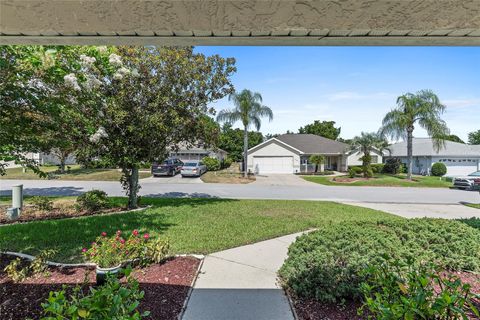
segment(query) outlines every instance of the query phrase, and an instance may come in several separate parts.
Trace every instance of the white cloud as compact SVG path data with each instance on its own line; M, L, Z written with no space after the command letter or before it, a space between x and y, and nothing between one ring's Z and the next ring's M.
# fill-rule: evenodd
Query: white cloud
M363 93L348 91L342 91L334 93L325 95L326 98L331 101L355 101L362 100L379 99L384 100L391 99L395 99L395 95L383 92L369 93Z
M456 99L444 100L441 102L447 106L447 108L466 108L475 106L476 107L480 106L480 98L473 98L469 99Z

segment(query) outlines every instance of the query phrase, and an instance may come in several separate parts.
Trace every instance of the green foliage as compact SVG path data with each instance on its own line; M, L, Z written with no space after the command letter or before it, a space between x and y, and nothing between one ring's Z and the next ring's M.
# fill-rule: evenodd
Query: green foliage
M35 196L30 199L30 203L37 209L43 211L51 211L53 208L53 202L49 197L43 196Z
M113 276L108 277L106 284L97 288L91 287L86 295L78 285L68 298L66 286L61 291L50 292L48 299L42 306L45 316L41 320L58 320L65 319L78 320L82 319L95 320L111 319L126 320L138 320L149 316L149 312L140 313L138 310L139 305L144 296L144 292L139 290L139 283L130 274L132 270L126 270L127 282L123 284Z
M222 128L218 143L219 148L228 152L228 156L235 162L239 162L243 161L243 152L244 134L244 130L238 129L232 129L231 124L227 123L222 126ZM252 131L248 131L248 139L249 149L263 142L263 137L261 132Z
M23 261L19 258L12 260L4 269L7 275L12 281L16 282L20 282L31 276L44 275L48 275L48 269L47 260L54 256L57 251L50 249L41 251L32 261Z
M356 176L356 172L353 168L349 168L348 170L348 174L349 178L354 178Z
M109 201L106 192L99 190L94 189L84 193L77 197L75 205L76 209L80 211L84 210L88 212L94 212L109 207Z
M374 164L371 164L371 166L373 173L378 174L378 173L382 173L384 168L384 164L378 163Z
M233 163L233 159L229 157L227 157L223 159L221 163L221 168L224 169L226 168L230 168Z
M371 133L361 132L361 135L354 137L351 141L350 145L352 150L362 152L363 156L361 157L362 163L362 170L364 178L371 178L373 175L373 171L371 167L371 162L372 160L371 153L375 151L383 152L387 148L388 144L384 136L378 133Z
M388 158L385 163L383 168L382 173L389 174L396 174L403 173L403 166L402 161L398 158Z
M216 171L220 170L221 166L221 164L219 160L215 158L211 157L206 157L202 159L202 162L207 166L207 170L210 171Z
M319 171L318 170L325 161L325 157L322 155L317 154L315 155L311 155L309 158L309 162L313 164L315 164L315 172Z
M465 144L465 142L460 138L456 135L452 134L450 134L446 136L445 135L444 139L449 141Z
M480 145L480 130L476 130L478 131L470 132L468 135L468 143L474 145Z
M438 176L439 177L444 175L447 173L447 169L445 164L441 163L434 163L432 166L431 170L431 174L434 176Z
M321 136L332 140L336 140L339 136L341 131L341 127L335 128L335 121L323 121L315 120L313 124L308 124L303 127L299 128L298 132L301 134L313 134Z
M472 312L478 317L480 317L478 310L474 306L473 299L477 296L471 292L471 285L462 283L460 278L446 273L440 272L436 266L429 264L418 264L409 258L405 263L385 257L385 261L379 265L370 265L362 273L362 277L365 277L365 281L361 286L364 303L358 314L368 310L368 319L388 320L395 319L443 319L448 320L467 319L467 313Z
M441 103L438 96L430 90L422 90L414 94L412 93L407 93L397 98L397 107L386 114L382 122L382 126L381 131L382 135L387 135L396 140L401 138L407 141L407 150L413 150L412 142L414 129L417 124L427 131L428 135L432 137L435 149L439 150L445 145L445 139L450 133L446 123L441 117L446 110L446 106ZM407 176L410 180L412 175L411 168L408 168ZM409 162L412 163L414 157L410 157Z
M365 279L361 272L368 265L383 263L385 254L402 262L412 259L417 263L432 262L448 270L463 270L480 271L480 232L460 222L431 219L415 219L409 220L397 219L388 221L347 223L328 225L308 234L299 237L295 243L290 246L287 259L281 269L280 274L285 284L293 290L297 295L317 299L323 301L338 301L360 297L360 285Z
M480 218L472 217L473 218L465 219L458 220L472 227L480 230Z
M95 263L100 267L107 268L115 267L130 260L143 265L147 265L153 262L158 263L164 260L168 254L170 245L168 241L158 237L153 238L147 233L140 235L138 231L134 230L129 236L125 237L122 235L122 231L118 230L114 236L108 236L106 232L102 232L101 236L97 237L89 249L83 248L82 251L84 256L87 261L91 261Z

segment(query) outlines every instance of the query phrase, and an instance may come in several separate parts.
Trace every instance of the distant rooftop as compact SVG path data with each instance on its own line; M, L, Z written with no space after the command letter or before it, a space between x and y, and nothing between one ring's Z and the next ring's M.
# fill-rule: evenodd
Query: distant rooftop
M341 142L322 137L317 135L311 134L285 134L275 138L279 140L294 148L299 150L305 154L342 154L349 149L349 145Z
M413 138L413 156L480 156L480 145L471 145L465 144L449 141L445 141L445 147L444 147L437 151L434 147L433 142L431 138ZM391 152L390 156L407 156L407 141L404 141L393 144L389 147ZM388 156L388 151L386 153Z

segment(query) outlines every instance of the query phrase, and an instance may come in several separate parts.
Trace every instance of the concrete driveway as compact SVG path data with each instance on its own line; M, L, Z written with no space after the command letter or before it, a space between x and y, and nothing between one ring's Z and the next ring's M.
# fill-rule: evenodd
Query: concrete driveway
M187 177L183 178L180 174L175 175L177 176L172 177L168 176L154 177L153 176L148 178L142 179L141 178L141 183L145 182L146 183L170 184L196 184L203 183L203 181L198 177Z
M257 185L270 186L307 186L313 183L307 181L296 175L292 174L271 174L269 175L260 175L256 176L256 180L253 184Z

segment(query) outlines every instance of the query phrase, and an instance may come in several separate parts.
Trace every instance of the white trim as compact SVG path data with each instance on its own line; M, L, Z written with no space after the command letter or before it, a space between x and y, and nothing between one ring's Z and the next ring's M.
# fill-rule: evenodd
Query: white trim
M304 152L276 138L272 138L267 140L266 141L247 150L248 153L250 153L253 149L261 147L265 144L269 143L270 141L274 141L278 142L283 145L295 150L296 151L300 154L304 154Z

